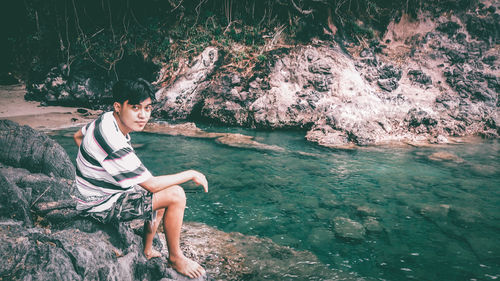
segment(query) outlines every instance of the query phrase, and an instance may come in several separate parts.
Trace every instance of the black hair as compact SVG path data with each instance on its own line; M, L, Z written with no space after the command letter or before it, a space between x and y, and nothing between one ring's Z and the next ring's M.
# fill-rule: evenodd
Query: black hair
M150 97L153 102L155 100L153 88L151 84L142 78L139 78L135 80L120 80L115 83L112 90L113 94L113 102L117 102L123 104L126 100L130 105L135 105L139 104Z

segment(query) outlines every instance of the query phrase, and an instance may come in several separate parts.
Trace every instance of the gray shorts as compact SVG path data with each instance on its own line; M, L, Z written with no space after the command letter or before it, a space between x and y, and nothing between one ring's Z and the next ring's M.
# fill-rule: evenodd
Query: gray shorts
M135 219L143 219L147 221L154 221L156 218L156 211L153 210L152 203L153 194L139 187L134 191L122 193L113 206L109 209L102 212L87 212L86 215L102 223L106 224L112 221L129 221Z

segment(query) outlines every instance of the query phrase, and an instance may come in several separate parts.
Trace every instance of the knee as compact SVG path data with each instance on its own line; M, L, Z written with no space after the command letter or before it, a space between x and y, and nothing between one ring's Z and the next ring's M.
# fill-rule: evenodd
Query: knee
M163 190L155 194L153 198L153 203L154 209L168 208L170 206L177 206L185 208L186 204L186 196L184 191L182 187L176 185Z
M170 187L171 191L171 195L170 193L171 198L175 203L183 205L186 205L186 195L183 188L180 186L177 185Z

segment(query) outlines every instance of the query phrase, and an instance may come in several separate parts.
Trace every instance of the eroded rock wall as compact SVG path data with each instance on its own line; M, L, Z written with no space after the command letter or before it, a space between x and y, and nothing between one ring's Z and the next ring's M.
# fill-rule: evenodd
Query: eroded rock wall
M344 48L335 42L316 41L311 44L273 50L268 53L268 60L256 66L252 72L241 73L225 69L219 72L211 68L206 80L191 80L189 88L196 88L196 95L177 92L174 103L166 103L160 112L164 117L173 118L172 111L181 118L198 118L228 125L270 129L290 128L308 130L306 138L321 145L333 147L347 147L357 145L373 145L397 142L412 143L449 143L456 137L475 135L490 138L498 137L500 130L498 113L500 86L498 34L494 19L500 18L498 10L483 6L483 10L471 11L460 17L450 14L434 19L424 13L416 19L405 16L391 23L381 41L375 41L364 48L349 46ZM192 81L199 86L193 87Z

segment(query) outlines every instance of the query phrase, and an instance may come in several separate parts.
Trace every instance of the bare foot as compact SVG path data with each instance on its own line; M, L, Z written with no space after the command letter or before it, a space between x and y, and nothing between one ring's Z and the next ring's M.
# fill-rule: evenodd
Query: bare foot
M206 271L199 264L192 260L184 256L177 258L170 257L169 260L171 266L179 273L189 277L190 278L197 278L206 274Z
M161 257L161 253L158 251L154 249L153 248L150 252L146 252L146 250L144 253L145 255L148 260L152 258L154 258Z

